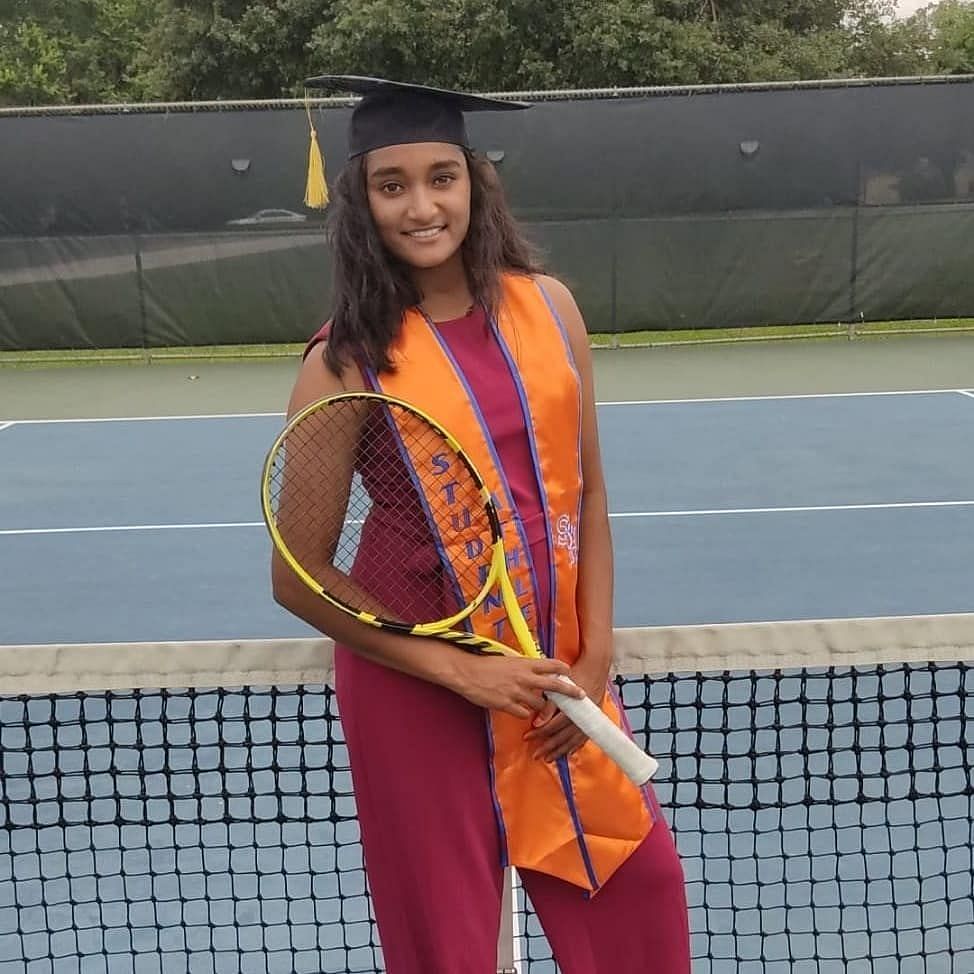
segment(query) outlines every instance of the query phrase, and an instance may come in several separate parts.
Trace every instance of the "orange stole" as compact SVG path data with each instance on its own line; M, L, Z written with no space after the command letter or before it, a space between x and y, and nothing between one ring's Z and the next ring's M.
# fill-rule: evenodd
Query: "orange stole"
M553 765L531 758L533 745L522 741L530 722L491 711L492 775L500 826L511 865L549 873L594 893L643 841L653 824L643 794L591 743L570 758ZM581 406L578 380L564 336L538 283L526 276L505 276L502 303L495 325L497 334L516 366L515 381L520 385L527 407L528 429L538 461L554 570L552 598L553 647L543 647L571 666L579 655L580 632L576 606L578 518L581 500L580 444ZM391 355L396 371L379 375L376 380L381 392L402 398L430 414L456 437L481 473L499 506L510 575L535 638L538 632L531 566L520 536L505 478L496 466L488 435L447 352L427 319L415 308L406 314ZM502 630L504 615L496 600L489 600L471 619L475 632L514 645L511 632ZM619 725L622 719L613 694L604 695L603 710Z

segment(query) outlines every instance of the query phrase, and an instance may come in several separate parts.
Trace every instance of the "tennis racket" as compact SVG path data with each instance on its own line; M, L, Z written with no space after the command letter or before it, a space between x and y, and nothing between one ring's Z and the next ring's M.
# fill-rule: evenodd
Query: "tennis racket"
M402 634L439 638L474 653L500 653L542 658L522 610L508 570L500 517L485 482L458 442L434 420L406 402L377 393L347 393L319 399L294 415L273 443L263 467L262 512L273 543L285 562L310 589L335 607L372 626ZM657 761L640 749L591 699L548 693L547 697L623 770L636 785L644 785L657 770ZM517 647L474 633L469 622L476 612L484 613L500 634L508 623Z

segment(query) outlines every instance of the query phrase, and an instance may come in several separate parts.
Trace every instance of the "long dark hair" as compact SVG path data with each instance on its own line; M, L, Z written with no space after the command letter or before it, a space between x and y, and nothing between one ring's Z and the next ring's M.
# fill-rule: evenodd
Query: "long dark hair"
M329 237L333 252L334 278L334 303L330 335L324 358L336 375L353 360L379 371L391 369L389 349L397 334L404 312L422 301L407 264L393 257L384 247L372 219L367 197L364 157L356 157L345 166L335 182L329 220ZM461 249L472 297L493 312L499 303L502 273L509 271L531 274L542 272L540 261L532 245L525 239L509 208L497 171L486 158L464 149L471 181L470 226Z

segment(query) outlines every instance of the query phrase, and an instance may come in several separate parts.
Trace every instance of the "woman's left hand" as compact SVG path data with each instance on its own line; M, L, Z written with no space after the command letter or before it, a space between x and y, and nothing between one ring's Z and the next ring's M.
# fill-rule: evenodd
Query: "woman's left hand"
M532 728L524 736L524 740L535 744L533 758L551 762L575 752L587 742L588 737L549 700L532 720ZM571 670L571 678L595 704L601 705L606 689L608 678L608 668L603 664L587 663L583 655Z

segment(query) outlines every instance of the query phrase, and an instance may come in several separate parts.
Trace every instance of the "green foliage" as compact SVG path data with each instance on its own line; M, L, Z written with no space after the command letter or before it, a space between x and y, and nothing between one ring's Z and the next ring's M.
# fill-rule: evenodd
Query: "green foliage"
M294 94L311 67L307 45L313 29L330 15L331 0L273 0L269 2L250 2L246 0L165 0L156 4L158 14L135 60L135 77L143 96L149 100L203 100L233 98L275 98Z
M603 87L614 85L687 84L722 80L724 50L712 23L697 15L679 19L658 14L653 5L634 0L579 0L574 8L567 45L570 55L564 62L565 75L561 80L561 87Z
M30 0L0 0L0 104L19 105L62 103L94 103L125 99L132 94L130 67L152 12L152 0Z
M407 5L395 0L336 0L331 18L314 31L310 47L318 71L386 76L403 79L421 79L428 84L496 91L558 86L565 77L558 62L565 58L563 42L566 32L568 4L548 0L415 0Z
M58 37L33 20L10 24L0 24L0 104L20 105L65 101L70 94L64 52Z
M0 104L45 104L147 100L270 98L299 94L303 77L321 72L373 74L477 90L511 90L668 84L719 83L935 73L974 73L974 1L945 0L904 21L894 18L892 0L264 0L0 0Z
M930 58L936 71L947 74L974 74L974 2L959 0L947 0L928 8L916 17L922 23L926 23L931 37Z

